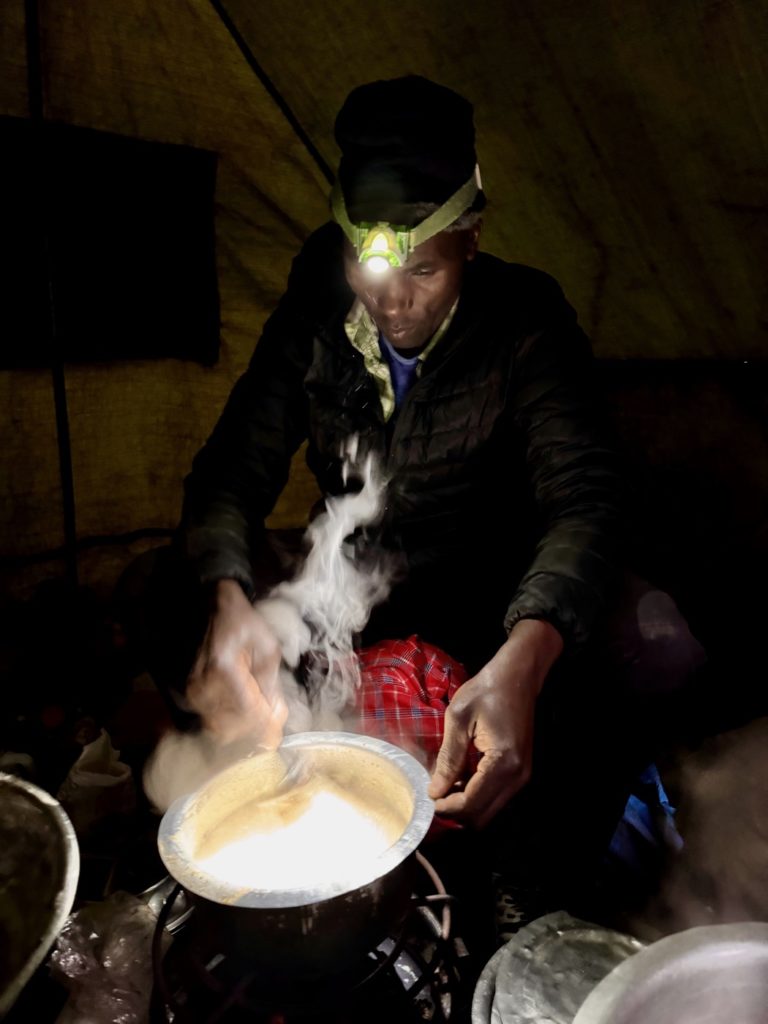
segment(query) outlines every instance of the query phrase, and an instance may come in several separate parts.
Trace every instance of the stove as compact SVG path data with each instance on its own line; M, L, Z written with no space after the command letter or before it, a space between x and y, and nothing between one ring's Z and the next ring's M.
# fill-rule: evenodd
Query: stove
M316 979L276 980L269 971L244 957L213 945L209 932L198 924L194 910L179 914L187 896L178 885L161 907L153 942L154 983L150 1014L150 1024L353 1024L407 1024L412 1021L459 1022L458 1005L469 960L466 946L452 931L452 898L432 865L420 852L414 853L420 868L407 917L399 933L386 937L376 948L362 952L357 962ZM166 926L176 919L172 935Z

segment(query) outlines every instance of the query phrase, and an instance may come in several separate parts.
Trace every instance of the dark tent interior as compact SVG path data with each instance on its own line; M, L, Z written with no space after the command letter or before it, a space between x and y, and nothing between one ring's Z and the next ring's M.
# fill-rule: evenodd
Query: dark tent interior
M670 753L670 786L696 791L685 766L728 762L733 735L757 736L767 710L764 631L768 615L768 107L768 7L754 0L589 0L482 0L477 4L406 0L385 7L348 0L163 0L6 0L0 11L0 200L4 229L0 246L2 436L0 700L0 765L56 794L81 750L104 726L133 769L157 736L160 709L127 634L136 565L168 541L179 519L184 479L283 290L292 258L313 229L328 219L329 180L339 159L332 132L335 114L354 85L414 72L456 89L474 103L480 168L488 197L481 247L507 260L541 268L558 279L590 338L615 431L632 479L632 569L672 595L710 657L706 671L682 718L679 751ZM737 793L750 792L739 818L749 836L767 827L768 761L756 739L735 766L727 792L703 794L690 814L716 814ZM268 526L281 531L302 531L318 491L300 450ZM82 861L91 871L80 897L94 900L137 881L111 877L115 861L102 835ZM768 851L745 840L750 871L767 878ZM745 883L747 916L768 921L768 902ZM700 859L720 865L711 842Z

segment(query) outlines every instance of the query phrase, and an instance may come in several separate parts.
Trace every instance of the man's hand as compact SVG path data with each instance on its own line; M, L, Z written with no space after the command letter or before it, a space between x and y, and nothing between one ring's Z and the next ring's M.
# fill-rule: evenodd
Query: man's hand
M481 827L487 824L528 781L531 772L535 702L548 673L562 650L563 642L559 632L546 621L522 620L512 629L506 642L480 672L461 686L448 707L445 718L445 734L430 787L430 795L435 798L437 812ZM452 791L466 765L471 743L481 756L476 772L461 791Z
M273 748L279 745L287 712L278 677L281 660L280 646L268 624L253 608L238 583L232 580L223 580L216 584L213 610L207 631L188 681L187 695L191 708L201 716L205 728L224 742L230 742L252 733L257 743Z

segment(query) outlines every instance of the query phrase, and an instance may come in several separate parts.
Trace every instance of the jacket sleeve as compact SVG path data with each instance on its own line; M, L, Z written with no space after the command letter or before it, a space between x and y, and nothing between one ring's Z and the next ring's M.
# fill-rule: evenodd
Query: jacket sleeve
M266 324L248 368L236 384L209 439L193 461L192 471L185 481L185 495L179 539L202 584L228 578L238 580L248 594L252 594L251 549L288 478L291 458L307 435L308 414L303 382L311 356L313 328L306 318L302 284L304 256L300 253L293 265L287 291Z
M581 646L588 638L614 580L623 540L624 487L616 454L607 442L600 404L596 396L590 344L556 283L546 276L539 329L527 332L517 352L513 378L515 420L526 442L526 459L539 519L542 527L532 562L523 576L505 617L507 631L525 617L549 620L562 634L568 651Z

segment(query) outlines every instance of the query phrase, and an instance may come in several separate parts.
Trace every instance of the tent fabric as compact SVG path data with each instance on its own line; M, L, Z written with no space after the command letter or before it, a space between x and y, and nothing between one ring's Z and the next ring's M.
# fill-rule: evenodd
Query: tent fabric
M326 217L326 183L245 63L214 10L205 3L102 3L41 4L42 50L46 118L125 135L192 146L219 153L216 201L217 254L222 322L220 361L212 368L175 360L69 366L66 372L78 536L121 534L148 527L173 527L180 511L181 482L194 454L211 428L236 377L245 367L263 322L282 291L292 255L312 228ZM47 373L17 372L0 374L4 410L12 415L4 424L6 467L12 477L11 489L4 488L0 516L3 555L30 555L62 544L61 507L51 387ZM0 98L11 97L1 112L22 115L19 80L27 71L17 63L3 66L11 81L0 80ZM23 2L3 9L16 7L14 55L23 50ZM277 514L277 524L302 520L303 513ZM301 486L315 496L309 480Z
M224 6L254 54L329 165L336 166L333 119L349 89L366 80L417 72L456 89L474 102L483 185L489 200L483 244L497 255L543 268L559 279L603 358L752 360L766 357L766 182L766 68L761 40L768 38L768 7L742 0L664 2L655 0L574 4L569 0L487 0L480 4L407 0L385 6L348 1L226 0ZM69 366L66 371L78 537L126 534L146 528L170 529L178 517L183 477L250 355L261 326L283 289L291 258L309 232L327 217L327 181L246 61L211 3L200 0L39 0L45 118L141 139L196 147L218 154L215 215L222 353L213 368L175 359ZM62 512L51 383L46 371L0 371L0 432L7 482L0 495L0 555L23 560L62 545ZM6 0L0 11L0 114L28 116L24 0ZM280 526L301 526L316 493L300 458L271 522ZM46 570L42 562L33 572L20 569L10 582L21 590ZM99 579L99 560L92 551L82 562L88 579Z
M764 358L767 303L762 270L768 261L768 232L757 229L766 212L766 110L762 98L768 90L768 69L757 40L767 37L768 7L732 0L710 5L688 0L670 5L658 0L595 0L585 5L562 0L486 0L482 4L401 2L376 16L373 6L349 1L300 5L320 44L310 48L279 0L228 0L227 8L304 125L333 165L329 125L345 93L361 81L416 71L467 94L475 104L479 161L490 204L483 243L499 255L546 269L559 280L583 318L600 356L630 358L735 357L734 338L742 358Z
M218 287L214 248L213 197L217 156L205 151L132 138L49 121L0 117L0 147L6 155L0 166L0 220L4 225L0 254L0 313L4 343L0 356L1 368L51 366L49 287L54 297L57 353L66 362L93 362L117 359L179 357L213 365L219 352Z

